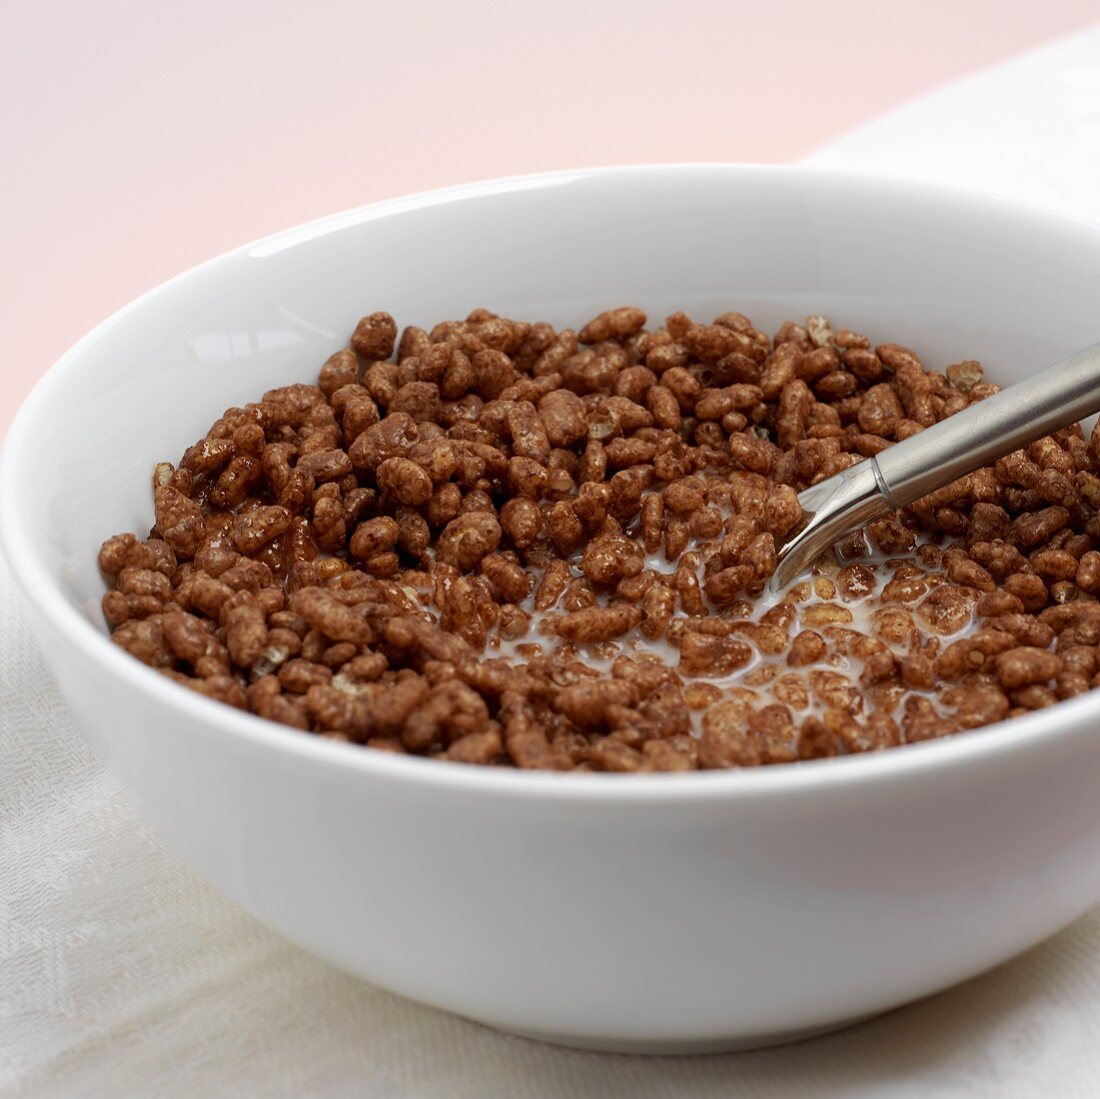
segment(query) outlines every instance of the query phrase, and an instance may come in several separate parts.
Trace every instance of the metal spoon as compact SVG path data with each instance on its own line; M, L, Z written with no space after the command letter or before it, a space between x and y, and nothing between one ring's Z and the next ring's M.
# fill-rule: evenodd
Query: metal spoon
M776 595L805 570L821 552L840 541L844 536L891 509L903 507L965 475L1048 434L1100 411L1100 342L1074 354L1055 365L968 408L801 492L798 498L804 514L802 523L779 550L777 567L769 583L769 592Z

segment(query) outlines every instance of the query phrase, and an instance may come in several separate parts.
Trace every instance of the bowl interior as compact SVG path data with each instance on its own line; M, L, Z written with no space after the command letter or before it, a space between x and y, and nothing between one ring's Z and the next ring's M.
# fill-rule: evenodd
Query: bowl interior
M48 586L99 628L102 585L95 558L101 541L120 530L147 530L153 521L149 476L155 461L176 459L226 407L255 399L271 386L314 380L321 362L345 343L359 315L388 309L402 326L460 317L479 305L519 318L577 326L601 308L635 302L657 320L678 307L705 319L725 309L740 309L765 328L818 311L873 338L911 345L935 369L964 358L980 358L993 380L1008 384L1097 338L1093 308L1100 279L1100 229L981 195L897 182L793 170L712 166L628 169L564 174L473 186L367 208L285 233L217 259L172 281L113 316L67 354L33 396L12 430L4 461L2 491L5 540L26 587Z

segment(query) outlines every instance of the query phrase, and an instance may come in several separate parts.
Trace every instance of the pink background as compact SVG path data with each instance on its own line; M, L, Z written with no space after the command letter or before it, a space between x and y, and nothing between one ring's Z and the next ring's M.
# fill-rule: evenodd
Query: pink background
M647 161L787 161L933 87L1085 25L1097 17L1094 0L924 0L918 5L879 0L763 0L721 3L596 0L431 2L200 0L173 6L143 0L45 1L6 8L0 31L0 300L5 304L4 352L0 373L0 431L51 361L97 322L143 291L203 259L283 227L375 199L467 180L555 168Z

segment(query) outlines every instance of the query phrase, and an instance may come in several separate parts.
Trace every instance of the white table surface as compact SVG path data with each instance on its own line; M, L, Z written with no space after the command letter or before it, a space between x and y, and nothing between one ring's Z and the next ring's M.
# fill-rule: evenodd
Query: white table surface
M722 1057L653 1059L574 1052L511 1038L371 988L320 963L269 932L210 888L162 846L86 748L34 649L7 572L0 564L0 1097L145 1096L289 1096L465 1099L784 1097L1100 1097L1100 909L1018 960L958 988L842 1033L792 1047ZM837 142L809 159L813 164L938 179L1007 193L1100 219L1100 36L1097 29L945 90Z

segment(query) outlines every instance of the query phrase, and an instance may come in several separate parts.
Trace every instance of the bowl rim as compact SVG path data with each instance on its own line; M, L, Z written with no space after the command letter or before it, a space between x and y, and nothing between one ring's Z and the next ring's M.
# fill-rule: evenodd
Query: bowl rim
M765 766L679 773L623 774L528 771L514 768L462 765L449 761L384 752L308 734L216 702L170 680L125 653L68 602L22 532L21 523L0 522L0 546L24 598L38 614L62 631L103 674L212 731L231 737L245 750L278 754L342 771L415 785L451 788L485 797L534 796L598 802L688 802L765 797L905 779L985 764L993 756L1036 749L1039 741L1080 732L1084 719L1100 714L1100 691L1058 702L1056 717L1046 709L939 739L875 752ZM637 177L802 177L808 184L872 189L887 197L906 195L933 202L980 205L1037 225L1059 223L1100 236L1099 223L991 192L894 176L806 167L716 162L624 165L523 174L444 187L372 203L305 222L224 252L159 284L110 315L65 352L40 379L12 420L0 456L0 516L17 516L22 445L70 373L79 369L84 349L104 338L119 320L217 266L243 258L263 258L362 223L408 211L523 190L544 189L574 182Z

